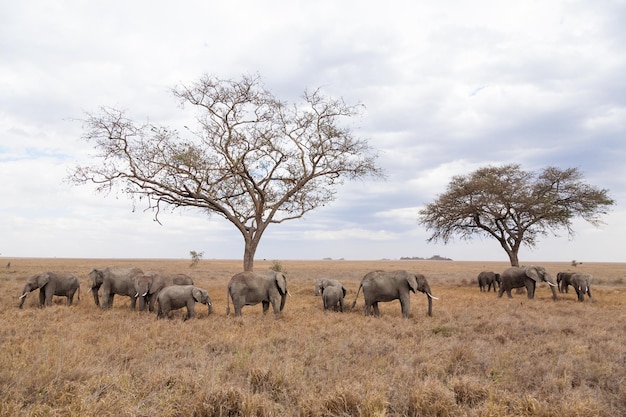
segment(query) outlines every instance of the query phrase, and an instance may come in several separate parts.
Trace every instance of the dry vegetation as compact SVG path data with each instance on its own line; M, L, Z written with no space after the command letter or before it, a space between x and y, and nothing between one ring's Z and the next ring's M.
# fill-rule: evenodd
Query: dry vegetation
M511 300L479 291L475 277L484 268L502 272L506 263L425 261L283 261L291 294L281 318L263 317L260 306L243 308L243 318L225 317L226 281L240 269L240 261L202 261L192 270L188 260L109 260L11 259L11 267L0 270L0 416L457 416L626 416L626 264L581 264L575 269L594 274L593 301L577 302L573 290L553 302L545 284L538 287L534 301L518 294ZM116 298L113 310L104 313L95 307L85 278L91 268L109 265L133 265L148 270L165 270L188 273L211 294L215 313L208 318L206 309L198 306L196 320L182 321L182 310L171 321L156 319L154 314L128 311L128 298ZM364 317L362 294L354 311L343 313L323 313L321 299L312 295L315 278L326 276L341 279L348 289L347 304L352 305L360 279L369 269L412 269L426 274L435 297L432 318L426 316L426 298L422 293L412 297L411 319L402 319L398 301L381 306L382 318ZM37 292L30 293L23 310L17 309L18 299L27 276L47 270L76 273L82 278L81 301L68 309L58 297L53 308L37 309ZM551 273L573 269L569 263L545 263ZM269 262L257 262L257 271L271 266Z

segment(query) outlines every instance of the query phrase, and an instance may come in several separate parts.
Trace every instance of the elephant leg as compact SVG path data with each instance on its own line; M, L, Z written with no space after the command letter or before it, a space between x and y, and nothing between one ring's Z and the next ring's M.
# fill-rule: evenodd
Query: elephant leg
M39 292L39 307L43 307L45 304L45 293L43 287Z
M402 295L400 298L401 309L403 317L408 318L409 318L410 314L410 305L409 294L407 293L406 295Z
M343 298L340 298L339 303L339 311L342 312L344 311L344 302Z
M263 314L266 314L269 309L269 305L270 305L269 301L263 301L262 304L263 310Z
M503 286L501 286L498 292L498 297L502 297L503 293L504 293L505 287Z
M366 303L365 308L365 316L369 316L370 315L371 305Z
M195 302L191 301L190 300L187 304L187 312L186 319L190 319L195 317Z
M535 281L531 280L528 281L530 282L526 282L527 295L528 299L533 299L536 286L536 285Z
M376 317L380 316L379 305L378 307L378 302L374 302L372 306L373 306L374 314Z
M157 297L158 293L153 293L155 294L149 294L148 297L148 308L149 312L153 312L155 308L155 301Z
M591 299L592 296L591 293L590 287L587 287L587 294L590 299Z
M136 307L137 301L137 297L131 296L130 309L132 311L134 311Z

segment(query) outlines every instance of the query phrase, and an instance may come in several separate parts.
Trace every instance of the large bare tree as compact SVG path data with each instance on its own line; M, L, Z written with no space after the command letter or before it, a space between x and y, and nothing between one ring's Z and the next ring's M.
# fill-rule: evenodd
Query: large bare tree
M95 183L99 192L106 192L116 187L134 198L143 200L148 208L154 210L157 221L162 206L198 208L222 216L239 230L245 241L243 265L245 271L253 270L254 256L262 236L269 225L300 218L309 212L334 200L337 187L346 179L360 179L368 176L382 177L383 173L376 163L377 156L366 140L356 138L344 122L359 114L360 106L327 97L318 90L304 93L302 102L290 104L279 100L263 86L259 76L244 76L239 80L225 80L210 76L204 76L194 84L175 87L172 92L182 105L196 108L197 128L180 131L147 123L138 123L128 118L124 111L105 107L97 114L87 114L83 138L91 143L98 152L92 165L75 167L68 178L75 184Z
M539 172L523 171L518 163L496 167L486 167L464 176L454 176L448 186L447 191L419 211L419 222L433 232L428 241L442 241L447 244L455 235L463 239L470 239L477 235L496 239L508 255L511 266L519 266L518 252L522 244L533 247L537 244L538 237L556 233L560 229L565 228L572 237L572 218L580 217L596 226L601 223L600 218L614 202L605 189L598 189L583 182L581 172L575 168L563 169L548 167Z

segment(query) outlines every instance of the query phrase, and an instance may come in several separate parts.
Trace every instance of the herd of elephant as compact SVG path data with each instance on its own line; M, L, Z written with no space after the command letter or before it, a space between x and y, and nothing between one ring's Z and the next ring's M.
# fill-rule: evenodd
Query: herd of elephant
M184 274L165 274L154 272L144 272L138 268L107 267L93 270L88 274L95 304L105 310L112 307L115 295L128 296L131 300L130 309L134 310L139 299L139 311L147 309L152 312L157 304L157 318L171 318L171 311L186 307L186 319L195 317L195 303L207 304L209 316L212 311L212 303L207 291L194 285L192 278ZM378 303L399 300L403 317L410 317L410 293L423 292L428 298L428 315L432 317L432 300L437 298L432 295L429 285L424 275L403 270L391 271L378 270L367 273L361 281L352 308L356 305L359 294L363 291L366 317L372 310L376 316L380 315ZM483 270L477 277L481 292L499 287L499 298L506 291L509 298L513 288L526 288L529 299L534 297L536 282L545 280L549 285L556 300L555 286L566 293L570 285L576 289L579 301L583 301L585 292L591 298L590 282L593 277L589 274L559 272L556 285L544 267L528 266L523 268L512 267L500 274ZM288 295L286 275L281 272L269 271L265 273L247 272L236 273L227 284L227 302L226 315L230 314L230 303L232 299L235 316L241 316L242 307L262 303L263 313L267 313L271 303L274 314L278 317L283 309ZM20 297L19 309L23 306L26 297L29 292L39 289L39 307L51 305L53 296L67 296L67 305L71 305L75 294L80 298L80 279L74 274L46 272L29 278ZM314 294L322 298L324 310L344 311L344 298L347 290L339 280L325 278L316 280ZM102 301L98 296L102 289Z
M497 284L498 288L498 296L501 297L506 290L508 298L512 298L511 291L514 288L526 288L529 300L533 298L537 282L547 282L552 292L554 301L557 297L555 287L562 293L567 293L570 285L576 290L578 301L583 302L585 293L591 299L591 293L590 284L593 278L591 274L586 273L564 272L557 273L556 284L545 268L537 266L528 266L523 268L513 267L506 270L501 274L495 273L491 271L484 271L479 274L477 279L480 290L488 292L493 288L495 293Z

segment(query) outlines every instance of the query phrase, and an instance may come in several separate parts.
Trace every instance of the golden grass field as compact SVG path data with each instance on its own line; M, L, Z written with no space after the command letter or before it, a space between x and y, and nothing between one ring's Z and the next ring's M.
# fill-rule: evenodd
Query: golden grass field
M0 279L0 416L501 416L626 416L626 263L584 263L574 269L594 274L593 301L578 302L572 289L554 302L546 283L538 286L534 301L515 293L513 299L479 292L475 277L481 270L503 271L508 265L504 262L415 261L280 261L287 274L290 296L280 319L262 315L261 306L244 307L241 319L225 315L227 281L241 269L241 261L202 260L194 269L187 260L2 259ZM197 304L195 320L182 321L184 310L178 310L173 320L157 320L154 313L129 311L129 298L117 296L112 310L104 312L95 306L86 278L92 267L135 266L145 269L189 273L197 285L208 290L213 302L213 315L207 316L206 306ZM343 313L323 312L321 299L313 294L315 280L321 276L340 279L348 290L346 305L351 306L362 275L373 269L407 269L425 273L435 297L432 317L426 316L426 295L419 293L411 298L411 318L403 319L398 301L381 304L381 317L364 317L362 293L354 310ZM55 306L37 309L38 292L30 293L22 310L17 307L24 282L32 274L45 271L72 272L81 277L81 300L66 308L65 298L55 297ZM552 274L573 269L569 263L543 263ZM272 261L256 261L255 270L269 269Z

